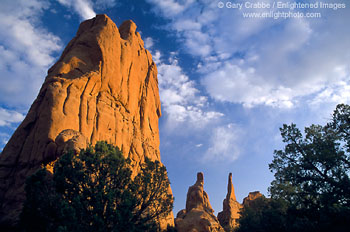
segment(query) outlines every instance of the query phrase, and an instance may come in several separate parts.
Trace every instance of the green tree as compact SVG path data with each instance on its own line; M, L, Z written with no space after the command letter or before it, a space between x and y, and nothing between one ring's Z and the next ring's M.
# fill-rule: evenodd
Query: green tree
M324 218L326 223L320 223L313 220L314 215L310 215L310 211L303 209L299 209L297 210L286 201L280 198L278 199L261 197L254 200L248 205L244 206L240 213L239 226L235 232L252 232L250 231L259 232L292 232L299 231L297 232L328 231L341 231L338 226L330 228L323 225L329 225L329 218Z
M90 147L76 155L71 151L59 158L55 165L53 174L48 173L44 168L28 178L26 186L26 199L21 217L21 225L27 231L138 231L159 231L159 226L156 220L169 214L172 210L173 198L168 192L169 184L165 167L157 161L153 162L147 159L141 166L141 172L132 180L128 160L125 160L118 148L103 142L98 142L94 147Z
M141 167L141 172L137 175L132 183L131 188L133 196L136 200L136 204L134 207L137 209L133 216L133 220L132 223L138 225L147 224L152 221L160 219L165 217L169 214L172 209L173 202L173 198L169 190L169 186L170 184L167 176L167 172L165 166L161 165L159 161L152 162L148 159L146 159L144 164Z
M303 134L294 124L284 126L280 129L285 147L274 152L274 158L269 167L275 177L269 189L272 198L258 198L250 204L243 207L239 221L240 225L237 232L272 232L276 231L293 232L324 232L328 231L341 232L349 231L350 220L350 109L348 105L340 104L336 108L330 121L325 126L313 125L306 127Z
M350 225L349 221L350 205L350 171L349 167L350 155L350 106L341 104L337 106L329 123L324 126L314 125L305 128L304 134L297 128L295 124L285 125L280 129L284 144L286 144L283 150L276 150L274 154L274 158L269 167L274 174L275 178L269 190L273 199L282 199L289 203L289 212L304 218L304 228L309 228L308 230L321 231L327 228L333 231L343 231Z
M265 231L274 232L278 232L287 231L287 224L286 220L288 219L287 215L288 207L288 203L282 200L269 199L262 196L250 202L250 204L244 205L240 213L241 217L239 219L239 226L236 232L252 232L250 231L259 232L267 232Z

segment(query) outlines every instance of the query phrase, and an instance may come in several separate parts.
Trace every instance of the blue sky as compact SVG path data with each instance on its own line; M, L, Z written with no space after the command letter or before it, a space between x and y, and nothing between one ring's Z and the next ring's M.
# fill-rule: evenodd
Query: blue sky
M296 123L300 128L315 123L323 123L328 120L337 103L350 103L350 3L344 0L325 0L332 9L320 8L320 1L298 1L304 3L319 4L316 9L307 9L276 8L272 9L252 8L245 4L262 2L271 4L293 2L283 0L237 1L213 0L95 0L0 0L0 149L2 149L15 129L22 120L36 96L49 68L58 58L65 46L75 34L80 22L97 14L105 13L119 26L124 20L131 19L136 23L141 34L157 65L163 116L160 120L161 159L167 167L175 199L175 214L184 207L188 187L194 183L198 171L204 172L205 188L216 214L222 210L222 202L226 195L228 173L232 172L237 199L241 202L248 192L258 190L267 195L267 189L274 175L267 168L272 159L274 149L282 148L279 130L283 123ZM265 17L245 18L242 13L289 13L301 13L320 17L315 18L295 17L274 19ZM244 7L240 10L231 8L232 3L242 3ZM340 9L334 9L334 3L343 4Z

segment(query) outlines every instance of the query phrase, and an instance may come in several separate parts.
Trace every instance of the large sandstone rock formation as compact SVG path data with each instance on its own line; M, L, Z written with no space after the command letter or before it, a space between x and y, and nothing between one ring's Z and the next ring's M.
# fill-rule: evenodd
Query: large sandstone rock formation
M203 173L197 173L197 180L195 184L189 188L187 195L186 204L186 209L181 210L177 215L175 222L176 228L178 232L224 232L223 228L220 225L218 220L213 213L214 211L211 206L209 200L207 193L203 189L204 180Z
M242 207L242 206L236 199L235 193L234 192L234 188L232 182L232 173L229 174L228 183L227 193L226 197L223 202L223 211L218 214L218 219L221 225L226 229L232 229L237 228L238 224L237 220L239 219L240 215L239 213Z
M89 143L94 144L101 139L118 146L122 151L124 155L132 160L134 175L139 169L146 156L152 160L160 160L158 122L161 113L156 66L151 55L144 47L140 34L136 30L136 25L131 21L124 22L119 28L105 15L99 15L94 18L81 23L78 32L66 47L57 63L49 69L48 74L36 99L32 105L25 119L17 129L5 147L0 157L0 219L2 224L16 224L24 199L24 183L26 178L42 166L56 160L66 149L73 149L78 151ZM173 224L173 218L171 214L167 222Z

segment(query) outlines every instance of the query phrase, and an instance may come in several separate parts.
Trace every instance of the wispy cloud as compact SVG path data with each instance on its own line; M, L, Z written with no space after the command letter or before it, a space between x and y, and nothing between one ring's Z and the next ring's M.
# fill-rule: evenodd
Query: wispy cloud
M150 37L148 37L144 39L144 44L146 49L151 49L153 47L154 43L153 39Z
M90 19L96 16L95 8L97 10L103 10L114 7L118 4L116 0L65 0L57 0L59 3L68 8L79 15L82 20L85 20Z
M93 9L93 5L91 1L89 0L57 0L59 3L69 8L71 8L77 13L78 13L82 20L90 19L91 18L95 17L96 14L94 10Z
M203 85L205 85L207 90L211 96L220 101L225 101L239 103L246 107L252 107L259 104L263 104L275 107L283 107L288 108L293 106L292 98L294 97L293 89L282 86L274 87L270 85L270 83L266 82L263 77L259 76L254 68L242 69L239 64L232 63L228 61L221 64L224 65L217 70L211 72L205 76L202 81Z
M173 0L145 0L148 1L150 3L157 5L157 7L155 10L167 17L172 17L177 15L181 13L190 5L196 0L179 0L181 1Z
M202 128L211 122L223 116L223 113L216 111L210 110L208 106L208 101L207 97L200 95L200 91L196 87L196 83L190 79L178 64L177 53L171 51L167 60L162 55L160 51L155 49L153 39L149 37L144 39L146 48L150 50L153 55L153 59L157 65L160 96L162 104L162 109L166 114L168 121L168 127L174 128L180 125L185 126L191 125L189 126L196 128Z
M231 162L237 159L241 153L241 150L239 149L241 141L239 139L243 137L243 131L236 125L231 123L223 126L217 127L214 129L212 135L210 139L210 144L209 148L205 154L202 161L206 162L211 161L220 161Z
M45 29L40 22L40 18L44 11L48 9L49 5L46 1L32 0L24 1L13 0L1 2L0 16L2 19L0 22L0 53L2 54L0 58L0 70L1 74L0 79L0 102L5 103L14 107L22 107L26 108L33 100L37 93L49 66L54 62L54 58L53 54L61 49L61 42L59 38Z
M115 7L117 5L117 1L115 0L97 0L93 1L94 3L94 7L97 7L95 8L103 10L105 9Z
M24 115L15 111L7 110L3 108L0 107L0 127L5 126L9 126L13 123L18 123L22 121L24 119Z
M350 7L339 10L321 10L322 18L315 19L301 18L293 18L276 20L269 18L242 18L242 11L231 9L221 9L217 7L217 1L204 0L196 1L169 1L168 5L178 9L174 14L168 14L165 5L161 1L149 0L154 6L156 10L163 12L163 16L170 20L167 28L175 32L183 47L184 51L199 59L197 71L202 74L202 83L211 97L219 101L237 103L249 107L260 105L266 105L281 108L290 108L322 93L323 98L328 96L334 99L340 87L347 89L349 85L347 79L349 75L349 51L350 41L346 38L350 37L350 30L345 22L350 20ZM344 76L334 71L338 67L346 67ZM259 12L263 9L248 9L244 11ZM335 88L334 82L344 84ZM325 94L324 89L333 94Z
M169 124L173 127L179 124L187 124L193 127L201 128L211 122L223 116L223 114L219 112L208 109L208 102L205 96L200 95L200 91L196 87L196 83L189 78L178 64L178 61L174 52L166 62L160 58L160 53L158 50L155 57L158 62L157 66L160 92L160 96L162 103L163 111L165 111L168 118Z
M239 146L241 138L247 131L256 143L265 145L267 141L262 141L258 134L275 133L272 128L278 128L277 124L289 121L303 122L313 120L320 122L321 117L328 116L335 104L340 102L349 103L350 78L350 51L346 48L350 47L350 29L346 23L350 18L350 7L340 10L321 10L322 18L315 19L305 18L274 19L268 18L257 18L251 19L242 17L242 11L233 9L220 9L217 5L219 1L206 0L192 1L168 1L148 0L152 5L155 11L165 18L167 23L165 28L176 35L181 48L180 52L189 54L193 58L196 75L196 90L206 90L197 92L194 98L201 96L206 96L206 103L217 102L219 107L225 106L225 116L218 117L215 124L205 127L205 131L210 135L207 140L197 141L207 148L203 161L234 161L241 154L246 152L251 148ZM230 107L244 106L237 114L241 115L251 111L250 118L242 121L240 117L235 117L235 113ZM189 121L189 118L179 117L184 110L172 103L168 110L174 111L178 118ZM249 124L248 120L261 122L259 128ZM170 93L168 99L180 101L179 97ZM244 9L245 12L260 12L264 9ZM186 83L192 81L193 77L186 75ZM175 9L171 14L168 9ZM182 67L175 67L183 72ZM179 72L171 71L179 76ZM260 112L255 115L251 112Z

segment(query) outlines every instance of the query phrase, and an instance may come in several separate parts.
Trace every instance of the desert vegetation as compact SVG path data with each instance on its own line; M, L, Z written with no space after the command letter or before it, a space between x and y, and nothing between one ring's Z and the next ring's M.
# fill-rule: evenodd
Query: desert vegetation
M252 231L258 232L287 231L318 231L348 231L350 218L350 109L350 105L339 104L334 111L331 119L325 126L313 125L305 128L304 133L294 124L284 125L280 129L282 138L285 145L283 149L275 151L273 160L269 167L274 174L275 178L272 182L269 191L271 198L260 197L249 205L245 206L241 212L240 225L237 231L241 232Z
M26 184L26 199L21 216L21 226L24 231L95 231L160 231L158 222L160 218L167 216L172 211L173 203L173 198L169 190L169 182L166 169L160 162L147 159L140 167L140 171L133 179L129 160L124 158L121 152L118 148L104 142L98 142L95 146L91 146L76 155L71 151L61 156L55 164L53 173L48 172L45 168L41 169L27 179Z

